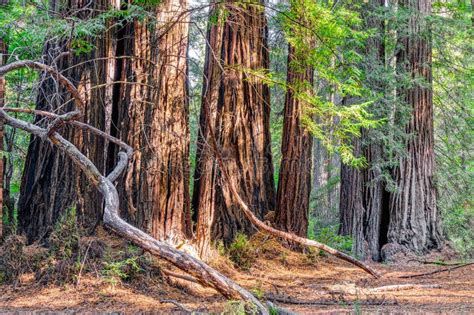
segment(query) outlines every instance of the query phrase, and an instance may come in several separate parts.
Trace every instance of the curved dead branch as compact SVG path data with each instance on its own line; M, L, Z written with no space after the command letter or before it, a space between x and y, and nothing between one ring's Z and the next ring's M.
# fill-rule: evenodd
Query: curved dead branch
M132 226L119 217L119 198L118 193L113 183L127 166L133 149L125 143L91 126L74 120L77 116L77 112L60 115L39 111L21 110L23 111L55 118L55 122L50 129L45 129L35 125L9 116L6 111L22 111L16 109L0 108L0 117L11 127L21 129L49 142L67 155L84 173L89 182L102 193L105 203L103 221L106 226L145 250L165 260L194 277L203 285L214 288L224 296L230 299L241 299L253 303L261 314L269 314L267 308L257 299L251 293L206 264L202 261L174 248L168 244L155 239L146 233ZM55 127L60 122L66 122L97 134L120 146L124 150L118 153L118 163L112 172L106 177L102 175L94 164L71 143L55 131ZM47 65L32 61L20 61L0 67L0 77L11 71L25 67L46 71L63 84L72 95L78 107L83 108L84 103L80 94L72 83L53 68Z
M82 97L79 92L71 81L52 67L48 65L38 62L30 60L22 60L20 61L16 61L0 67L0 76L3 76L7 73L19 69L24 68L28 68L46 72L61 83L73 97L75 101L76 108L82 112L84 111L85 107L85 103Z
M119 217L118 213L119 205L119 197L116 188L110 179L102 175L91 161L85 156L71 143L56 132L54 132L48 136L48 130L37 126L14 118L10 116L2 109L0 109L0 117L4 119L7 124L15 128L21 129L41 138L46 139L60 150L69 156L84 173L89 181L93 185L102 193L105 203L104 216L103 218L104 224L120 235L131 241L140 247L161 258L166 260L182 270L192 275L202 284L213 288L228 298L235 299L241 299L252 302L259 310L263 314L268 314L268 311L252 294L201 261L185 253L180 251L165 243L152 238L151 236L129 224ZM112 174L116 174L125 169L128 163L128 158L126 153L122 151L119 154L119 161Z
M376 278L380 278L380 274L368 265L353 257L319 242L298 236L294 234L282 231L274 228L266 224L262 221L252 212L250 208L240 195L234 184L231 177L228 173L219 149L211 122L208 106L203 106L204 110L204 114L207 118L205 119L209 133L211 148L214 153L218 165L223 177L223 184L224 188L228 189L250 222L259 230L270 235L290 241L304 246L317 248L335 256L360 268Z

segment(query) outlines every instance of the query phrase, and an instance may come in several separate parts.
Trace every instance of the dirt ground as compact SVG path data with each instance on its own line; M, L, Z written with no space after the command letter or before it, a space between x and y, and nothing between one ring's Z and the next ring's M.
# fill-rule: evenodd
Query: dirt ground
M409 263L398 265L372 264L384 276L380 279L374 279L360 270L334 258L322 256L311 256L293 252L281 247L268 249L275 245L263 246L258 258L249 271L239 270L231 266L228 260L219 258L211 262L213 266L258 296L271 300L280 307L301 314L376 313L391 313L474 314L474 265L468 266L447 272L408 279L399 279L401 275L415 274L449 267ZM42 286L34 282L34 274L23 275L20 282L16 286L8 285L0 286L0 314L55 313L94 313L98 312L117 313L168 313L182 314L187 312L183 308L191 311L217 313L225 312L234 314L236 308L213 290L204 288L197 284L174 278L153 281L152 285L143 283L123 283L113 286L96 273L87 273L81 277L79 285L69 284L58 286ZM379 288L390 285L404 285L401 289ZM170 266L160 263L162 267L172 270ZM182 307L172 304L170 300L178 302Z

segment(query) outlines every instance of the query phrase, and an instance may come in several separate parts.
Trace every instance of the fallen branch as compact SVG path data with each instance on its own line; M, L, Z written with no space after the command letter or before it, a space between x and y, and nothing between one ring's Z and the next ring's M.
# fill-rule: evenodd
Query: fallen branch
M172 304L178 307L178 308L186 313L192 314L195 312L187 308L181 304L174 300L168 299L163 299L165 300L160 300L160 303L167 303Z
M444 266L456 266L464 264L466 262L453 262L435 261L431 261L415 259L411 259L408 261L414 261L418 262L422 264L430 264Z
M180 269L194 276L201 284L214 288L223 295L228 298L235 299L239 298L250 302L254 304L262 314L268 314L268 310L252 294L201 261L189 255L174 248L168 244L157 240L144 232L132 226L119 217L118 213L119 205L119 199L117 191L111 180L101 174L92 162L85 156L71 143L54 131L47 139L61 151L68 155L84 173L91 184L99 190L103 195L105 204L103 222L110 228L118 234L133 242L138 246L163 259L164 259ZM37 126L14 118L10 116L2 109L0 109L0 118L3 118L7 124L15 128L21 129L41 138L46 138L48 130ZM116 174L116 170L121 170L125 169L128 163L128 157L126 153L122 151L118 153L119 159L114 171L110 174Z
M286 296L277 296L270 294L265 297L270 300L286 304L301 305L396 305L399 303L394 300L344 300L346 299L338 300L323 299L321 300L301 300Z
M399 278L404 278L402 279L421 277L431 275L444 272L449 272L456 269L462 268L467 266L474 265L474 262L469 262L471 263L467 263L460 265L448 268L441 269L429 272L416 274L412 275L407 275L397 277Z
M425 285L419 284L404 284L400 285L391 285L373 288L365 289L365 291L371 293L382 292L397 291L415 289L436 288L441 288L441 285L435 284L429 284Z
M190 276L179 274L168 270L162 269L161 272L167 276L176 278L191 282L199 284L201 283L194 278Z
M229 190L248 219L257 229L263 232L282 239L305 246L317 248L335 256L360 268L376 278L380 277L379 273L377 272L368 265L342 252L319 242L298 236L294 234L282 231L274 228L264 223L252 212L250 208L240 195L234 184L231 177L228 173L224 163L216 140L214 135L214 131L211 122L208 106L203 106L204 110L204 114L207 118L205 119L209 133L210 140L214 154L220 169L223 176L223 186Z
M85 103L81 95L72 82L54 68L48 65L38 62L30 60L23 60L10 63L0 67L0 76L4 76L8 72L22 68L28 68L43 71L49 74L54 78L58 80L67 90L71 94L75 100L76 108L83 112L85 108Z

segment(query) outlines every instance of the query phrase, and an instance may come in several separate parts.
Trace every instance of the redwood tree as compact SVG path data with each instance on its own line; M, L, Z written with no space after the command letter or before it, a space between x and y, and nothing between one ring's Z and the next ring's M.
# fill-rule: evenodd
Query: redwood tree
M388 242L401 245L416 253L424 253L429 250L443 247L443 238L440 226L440 220L436 202L436 190L434 178L435 168L433 118L432 63L432 57L431 36L428 18L431 13L431 0L403 0L399 2L400 9L407 13L406 26L406 32L400 32L399 39L399 45L400 49L397 55L397 69L400 75L407 75L411 78L410 83L403 86L397 91L399 97L411 107L411 118L406 127L407 138L406 143L406 156L401 157L399 164L394 171L394 176L398 189L390 197L390 222L388 234Z
M385 191L385 186L381 177L382 173L381 165L384 158L382 146L383 131L373 130L362 130L360 139L354 139L353 143L356 155L365 157L368 166L359 170L347 165L341 165L340 221L341 222L340 231L341 235L349 235L353 237L353 252L361 258L378 261L380 257L380 248L386 243L388 224L388 195ZM367 40L362 66L366 73L366 85L376 94L387 93L386 83L380 74L386 72L384 33L385 33L384 18L382 11L384 0L372 0L361 9L365 29L376 29L377 33ZM378 99L371 109L377 118L386 118L389 113L389 108L384 99Z
M208 31L208 44L204 72L204 82L198 144L193 203L197 224L197 240L203 257L208 252L210 239L221 239L227 244L232 241L238 231L251 235L255 230L234 201L232 196L221 183L222 178L219 170L214 161L214 155L208 143L211 136L217 140L228 171L242 198L251 205L254 212L261 219L267 211L274 209L275 197L269 126L270 102L269 88L258 76L257 71L265 71L270 66L267 45L267 24L262 6L255 4L237 4L231 0L223 3L214 3L210 13L211 19ZM210 135L209 125L216 134Z
M84 181L77 169L68 158L46 142L32 136L30 142L25 162L24 172L22 177L18 207L19 228L32 240L40 238L49 233L60 216L74 206L82 225L92 227L101 217L100 206L102 202L99 194ZM90 88L104 83L102 75L107 76L109 69L104 60L106 56L104 46L100 38L96 43L97 48L89 53L78 55L70 51L67 38L48 39L45 44L43 56L44 62L62 71L78 88L86 102L86 108L82 109L85 114L82 120L103 130L105 114L104 110L107 90L112 87ZM74 106L69 94L65 89L57 85L54 79L47 74L41 74L41 82L36 103L36 109L62 113L72 110ZM104 140L94 137L83 131L73 131L68 127L61 131L79 148L85 150L88 157L98 165L103 165L104 153ZM94 11L80 10L86 4L78 0L72 0L65 3L50 1L50 10L83 19L94 17ZM109 5L108 1L95 1L94 9L103 10L107 9ZM44 125L48 123L40 117L36 117L35 121Z
M312 151L312 135L301 124L300 118L304 113L304 102L297 97L295 90L289 88L287 92L285 101L283 134L281 151L282 155L277 194L277 204L275 216L276 225L281 229L285 231L292 232L300 236L306 237L308 226L309 200L311 189ZM290 45L288 55L288 63L287 82L288 86L308 86L312 87L313 81L313 68L295 64L302 59L296 55L294 47Z
M186 8L186 1L171 0L160 3L158 7L148 10L145 18L121 21L111 20L106 22L107 32L89 40L95 41L95 48L87 54L64 53L68 52L67 40L46 42L45 51L46 61L60 70L68 69L63 73L75 83L86 101L84 121L131 144L135 150L132 163L119 187L121 196L123 215L136 225L160 239L168 237L179 241L190 234L189 196L188 189L188 162L189 132L187 128L186 54L187 42L187 18L176 19ZM93 227L102 217L102 198L89 187L76 168L65 156L44 142L32 137L23 175L19 208L20 226L30 239L34 239L48 232L63 212L75 205L81 223L87 227ZM74 131L65 129L66 136L97 165L102 173L109 172L116 162L116 147L84 131ZM51 111L72 109L72 103L67 103L69 96L45 75L38 97L37 108ZM110 8L123 9L116 1L94 1L94 10L77 10L87 3L77 0L71 1L60 7L55 1L51 3L52 9L74 15L76 11L80 19L94 18L93 12L101 12Z
M122 30L122 36L118 40L117 53L135 57L125 61L116 76L119 81L133 81L133 86L121 85L119 95L123 95L113 110L113 125L117 126L116 134L135 149L131 166L125 176L125 183L122 189L122 204L127 211L126 215L131 222L158 239L166 239L177 243L190 236L192 227L190 211L189 175L189 139L188 114L187 67L188 16L186 0L164 0L156 9L156 23L153 19L142 22L137 21Z

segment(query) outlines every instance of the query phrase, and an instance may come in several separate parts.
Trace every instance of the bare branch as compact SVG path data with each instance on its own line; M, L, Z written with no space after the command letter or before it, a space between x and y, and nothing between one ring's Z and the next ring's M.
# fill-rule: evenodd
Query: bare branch
M54 78L60 82L74 98L76 104L76 108L82 111L85 109L85 103L82 97L72 82L63 75L58 71L52 67L42 63L30 60L23 60L19 61L16 61L0 67L0 76L3 76L7 73L19 69L24 68L28 68L43 71L49 74Z

